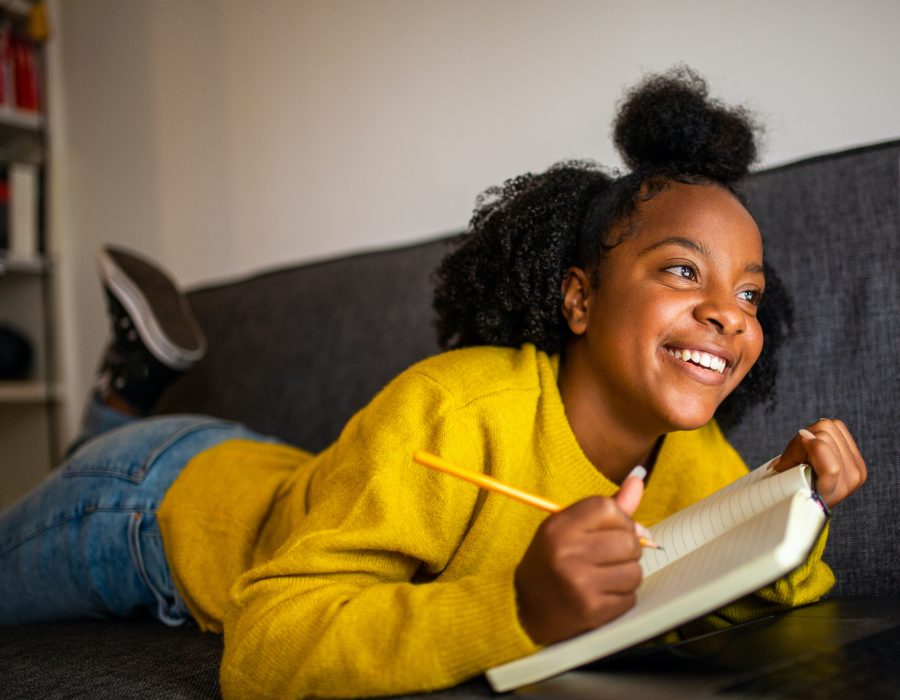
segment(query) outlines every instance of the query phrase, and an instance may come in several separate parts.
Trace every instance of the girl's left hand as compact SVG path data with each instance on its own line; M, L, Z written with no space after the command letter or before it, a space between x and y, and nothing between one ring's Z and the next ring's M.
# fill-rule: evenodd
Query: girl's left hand
M817 490L828 507L833 508L858 489L865 482L867 475L866 465L851 434L843 422L839 420L822 419L800 431L790 442L784 452L771 466L779 473L802 463L811 464L817 476Z

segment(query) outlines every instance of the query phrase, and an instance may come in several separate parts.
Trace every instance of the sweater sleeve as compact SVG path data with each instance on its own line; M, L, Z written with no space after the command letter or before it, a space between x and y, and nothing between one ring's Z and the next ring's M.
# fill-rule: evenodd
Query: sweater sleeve
M464 464L483 464L486 456L445 391L429 379L406 374L396 381L350 422L338 442L330 449L309 493L305 518L272 559L245 573L232 588L224 626L225 652L220 674L224 698L261 698L346 697L405 694L452 686L491 667L537 651L518 621L512 567L479 567L481 574L436 580L464 544L479 503L478 491L411 462L414 449L427 449Z

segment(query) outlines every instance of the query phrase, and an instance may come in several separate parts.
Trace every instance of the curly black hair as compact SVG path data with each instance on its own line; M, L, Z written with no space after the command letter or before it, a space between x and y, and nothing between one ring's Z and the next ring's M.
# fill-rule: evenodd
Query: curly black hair
M550 354L561 353L570 333L561 311L561 284L569 267L584 268L598 285L606 253L632 233L640 204L656 196L672 182L722 186L743 201L737 186L756 159L759 128L745 107L729 107L710 97L707 84L695 71L683 65L661 74L650 75L625 94L613 126L613 141L631 171L623 175L588 161L561 162L539 174L523 174L479 195L469 229L454 242L456 246L437 267L434 303L438 341L445 350L483 344L516 347L528 342ZM774 270L765 264L766 290L757 313L765 338L764 351L748 375L717 409L716 418L725 429L737 424L748 407L762 402L774 407L778 349L790 333L793 318L791 300Z

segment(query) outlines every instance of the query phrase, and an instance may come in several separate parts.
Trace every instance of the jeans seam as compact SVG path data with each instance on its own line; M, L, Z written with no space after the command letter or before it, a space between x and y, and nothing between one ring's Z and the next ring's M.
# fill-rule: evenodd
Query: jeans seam
M79 469L73 472L69 470L70 463L75 459L70 457L62 467L62 476L66 479L81 476L97 476L119 478L137 484L141 483L154 463L164 451L186 436L201 429L212 428L227 428L235 424L216 420L210 420L196 424L187 425L152 445L138 467L134 472L126 474L105 469L95 468Z
M84 517L95 512L102 511L114 511L145 512L156 513L154 509L135 507L104 507L88 506L83 511L60 518L42 526L25 536L19 538L0 548L0 556L51 529L58 527L71 520Z
M156 444L148 453L140 466L139 471L142 480L147 471L151 468L156 459L167 449L187 435L198 430L213 427L220 429L231 426L218 421L206 421L206 422L194 425L186 426L175 433L169 436L169 439Z
M138 514L142 511L136 511L134 517L130 519L128 530L128 546L133 561L142 580L153 595L157 603L158 619L168 626L180 626L186 622L185 618L179 619L172 617L169 613L170 606L165 597L150 580L140 549L140 528L143 518Z

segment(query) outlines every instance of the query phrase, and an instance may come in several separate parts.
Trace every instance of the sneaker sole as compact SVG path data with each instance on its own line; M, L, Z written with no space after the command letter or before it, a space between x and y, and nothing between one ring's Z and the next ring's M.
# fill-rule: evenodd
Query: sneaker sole
M106 248L97 252L98 270L102 281L128 312L141 339L153 355L162 363L178 370L186 370L203 357L206 351L205 339L199 325L179 292L165 275L148 263L122 250ZM157 303L155 308L137 282L152 290ZM173 337L185 344L194 347L182 347Z

